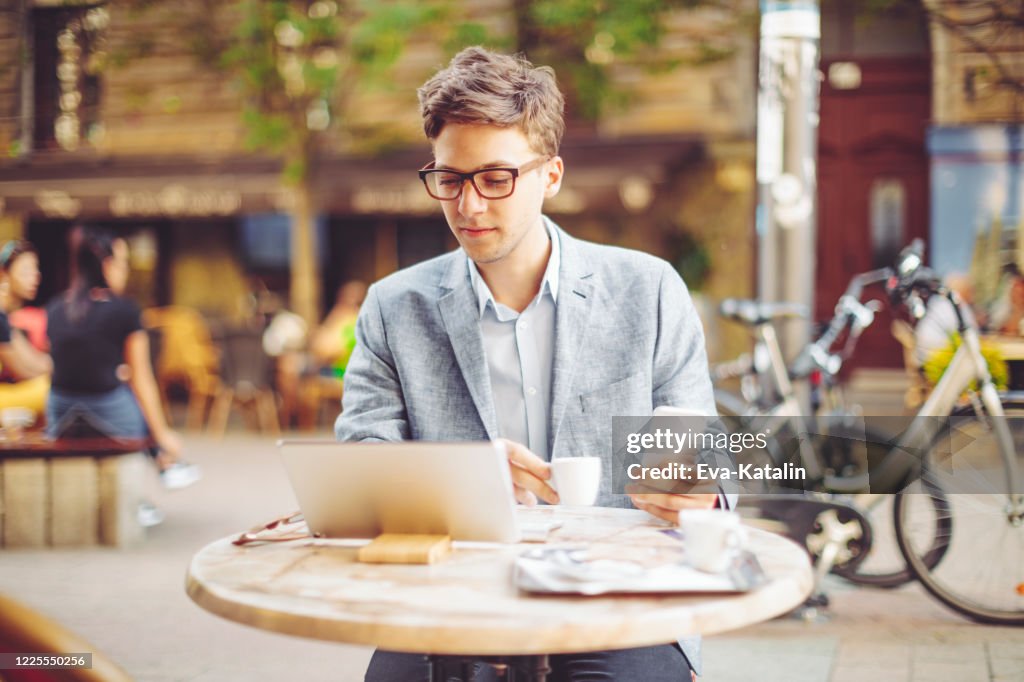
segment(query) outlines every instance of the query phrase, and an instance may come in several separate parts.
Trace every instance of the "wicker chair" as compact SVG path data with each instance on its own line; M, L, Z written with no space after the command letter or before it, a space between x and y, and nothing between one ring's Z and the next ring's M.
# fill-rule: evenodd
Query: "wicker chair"
M204 422L207 406L218 392L220 385L219 371L220 354L213 342L208 325L200 313L193 309L181 305L146 309L143 314L143 323L159 341L159 350L154 369L158 385L166 406L168 390L173 384L183 386L188 392L188 411L186 421L187 428L197 430L201 429Z

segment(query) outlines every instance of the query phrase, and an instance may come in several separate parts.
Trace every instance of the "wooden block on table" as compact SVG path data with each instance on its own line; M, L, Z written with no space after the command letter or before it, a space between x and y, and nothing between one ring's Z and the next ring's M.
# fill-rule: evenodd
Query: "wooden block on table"
M105 545L122 546L141 543L145 536L145 530L138 522L138 508L141 501L146 465L145 456L140 453L98 458L99 524L99 542Z
M59 457L50 460L50 543L56 546L96 545L99 534L99 494L97 461L91 457Z
M3 500L4 504L3 527L3 535L4 545L8 547L39 547L47 545L48 492L47 463L45 459L12 459L3 461Z
M358 561L366 563L431 564L445 558L451 551L451 537L446 535L382 534L358 551Z

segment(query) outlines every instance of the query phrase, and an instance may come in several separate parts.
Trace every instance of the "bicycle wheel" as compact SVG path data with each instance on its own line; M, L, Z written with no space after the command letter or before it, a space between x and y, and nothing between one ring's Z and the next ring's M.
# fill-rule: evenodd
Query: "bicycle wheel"
M872 540L870 549L863 560L836 565L831 572L856 584L885 589L892 589L913 581L915 577L901 551L896 538L893 517L894 506L897 495L889 494L866 494L854 496L855 503L872 525ZM925 565L933 567L941 560L948 546L945 539L949 534L952 520L948 513L948 500L940 492L927 498L932 507L931 515L925 515L922 519L931 519L930 523L919 522L917 533L922 539L917 546L930 548L921 558Z
M894 509L897 540L911 570L928 592L949 607L978 622L1007 625L1024 625L1024 520L1021 509L1013 507L1011 493L1002 474L1003 458L994 438L993 421L984 416L952 425L940 434L928 452L922 477L905 493L897 497ZM921 529L935 523L934 515L936 506L931 499L939 495L947 499L949 528L944 558L933 567L921 560L922 537ZM1004 406L1015 444L1022 440L1023 402L1006 402ZM955 411L952 417L966 417L975 413L967 408Z
M896 495L861 493L852 496L855 505L871 524L872 538L869 552L862 558L836 565L831 572L857 584L880 588L895 588L916 579L897 544L892 514ZM826 483L832 483L836 477L842 478L843 490L858 479L868 483L868 466L877 466L885 459L893 456L890 449L888 436L865 426L863 434L864 449L853 448L848 452L842 452L844 444L854 445L856 441L842 438L829 438L821 455L834 475L826 475ZM927 499L933 506L932 514L924 517L931 520L930 524L920 523L918 546L928 550L921 555L923 563L932 568L941 560L946 548L951 521L947 513L948 503L944 495L938 492Z

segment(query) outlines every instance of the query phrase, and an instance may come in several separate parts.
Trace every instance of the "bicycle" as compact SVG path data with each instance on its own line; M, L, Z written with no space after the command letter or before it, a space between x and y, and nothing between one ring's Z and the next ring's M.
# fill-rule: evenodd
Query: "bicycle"
M837 303L834 314L822 335L804 347L790 367L786 367L773 325L779 320L807 317L804 307L793 304L729 300L721 302L720 313L751 328L755 339L754 351L712 368L717 409L734 428L779 434L773 441L774 448L766 454L775 466L795 457L812 478L807 487L814 492L795 508L792 497L747 499L763 516L784 522L793 538L804 544L817 561L819 582L830 571L856 583L878 587L896 587L914 579L893 538L887 559L877 548L879 524L871 522L886 515L891 497L860 493L868 488L867 463L888 455L887 437L861 424L859 412L846 404L837 375L880 308L874 301L864 304L859 299L865 287L885 280L892 270L883 269L855 276ZM934 546L926 554L930 563L941 558L941 527L936 526ZM722 381L738 378L742 394L736 395L721 388ZM809 386L802 401L794 384L805 381ZM846 336L840 353L832 353L832 345ZM781 442L796 443L796 448L783 452ZM799 433L816 434L816 438L795 438ZM936 495L935 505L944 504Z
M791 380L808 367L833 377L844 359L828 350L848 325L853 345L869 316L857 306L862 285L884 279L892 304L921 308L920 295L945 295L957 311L959 333L964 340L945 374L906 431L889 447L889 438L866 437L868 456L858 463L839 458L843 468L836 470L804 441L798 449L802 460L818 465L820 490L846 492L879 488L902 491L898 495L861 494L850 507L876 517L880 502L892 501L896 539L905 567L877 572L866 571L864 561L871 548L871 522L859 530L846 527L849 522L835 519L818 521L827 536L820 558L836 562L838 573L862 583L893 586L915 576L940 601L977 621L1010 624L1024 624L1024 563L1014 558L1024 556L1024 501L1021 497L1014 445L1006 420L1002 399L996 391L981 353L977 330L966 323L956 296L944 288L931 271L923 267L920 242L902 251L895 267L854 277L826 333L800 353L792 371L787 369L773 346L774 329L758 336L769 347L770 371L750 365L762 377L770 373L784 398L768 410L748 404L747 412L792 426L800 418L781 414L781 406L794 404ZM972 417L969 425L995 432L1002 479L986 481L999 489L982 498L951 491L947 473L955 456L963 470L964 449L939 447L965 432L959 417ZM988 589L969 588L956 568L963 565L964 539L986 539L985 526L1005 529L999 540L1016 543L1009 553L990 548L984 553L967 551L967 557L986 556L1004 561L989 561ZM988 461L972 463L974 471L993 470L993 453L985 450ZM989 525L962 521L969 512L988 515ZM1024 397L1009 396L1007 405L1024 414ZM758 328L773 323L772 315L762 315L756 320ZM729 401L719 400L720 409L727 413ZM935 429L937 416L945 421L943 429ZM958 404L965 391L970 401L965 405ZM906 457L906 453L917 450L918 457ZM955 559L947 555L956 548Z
M936 295L946 298L955 310L960 344L943 375L896 446L908 450L921 445L920 476L894 503L894 517L897 541L911 571L929 593L949 607L974 620L990 624L1024 625L1024 497L1017 453L1022 450L1013 436L1020 434L1019 422L1011 423L1012 416L1024 416L1024 396L1018 393L998 394L982 352L978 330L968 322L958 296L942 285L936 274L922 264L919 246L904 251L899 270L886 285L893 301L905 301ZM931 565L922 560L920 528L929 526L940 520L946 529L942 560ZM949 505L934 519L932 499L941 495ZM899 475L898 462L890 462L895 470L879 471L880 477ZM930 432L938 424L938 433Z

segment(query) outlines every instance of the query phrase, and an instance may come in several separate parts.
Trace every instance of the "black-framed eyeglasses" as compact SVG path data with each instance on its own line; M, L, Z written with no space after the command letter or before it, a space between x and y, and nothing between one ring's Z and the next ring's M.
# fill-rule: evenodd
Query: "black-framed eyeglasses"
M444 201L458 200L462 194L465 183L469 181L479 196L485 199L502 199L511 196L515 190L516 178L541 166L553 157L548 156L538 158L517 168L511 167L486 168L466 173L445 169L435 169L433 161L419 170L419 176L423 182L429 195L433 198Z

